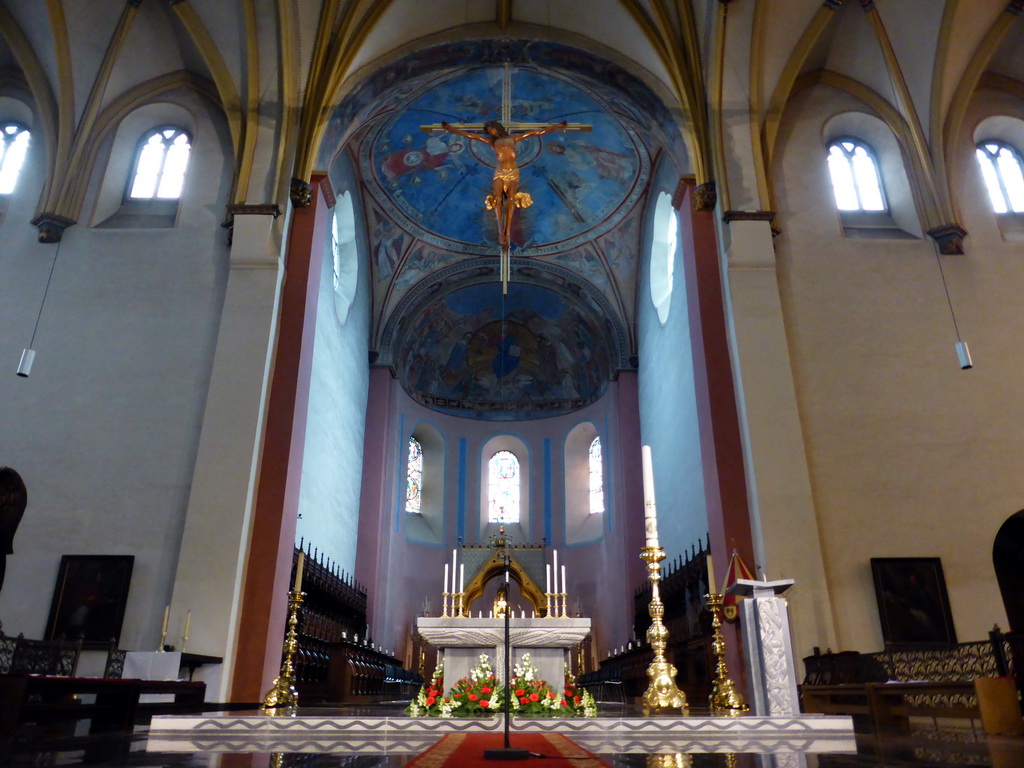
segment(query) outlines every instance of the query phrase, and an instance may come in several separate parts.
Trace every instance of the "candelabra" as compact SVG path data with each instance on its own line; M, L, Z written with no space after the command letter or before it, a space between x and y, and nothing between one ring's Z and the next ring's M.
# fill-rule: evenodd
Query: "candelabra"
M652 599L648 610L652 620L646 636L654 652L654 659L649 666L647 672L650 684L643 698L643 711L646 716L661 710L678 709L684 716L689 714L686 697L675 684L676 667L666 660L664 653L667 646L668 630L663 624L664 606L661 601L658 585L660 578L660 563L666 556L661 546L646 546L642 549L641 557L646 563L652 586Z
M708 594L707 605L712 615L713 642L712 651L716 661L715 677L709 702L709 708L713 714L735 716L745 713L748 709L734 682L728 676L725 660L725 647L724 636L721 629L721 615L724 598L723 594Z
M261 710L264 714L274 715L283 714L293 714L298 705L298 695L294 685L294 659L298 646L296 629L298 621L299 609L305 593L294 591L289 591L289 612L288 625L280 674L264 698Z

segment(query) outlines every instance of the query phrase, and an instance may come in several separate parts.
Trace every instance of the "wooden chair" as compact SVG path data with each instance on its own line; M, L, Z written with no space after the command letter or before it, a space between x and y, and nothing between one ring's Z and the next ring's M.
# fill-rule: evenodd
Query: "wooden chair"
M13 674L35 674L74 677L76 672L81 650L82 640L70 642L34 640L19 637L16 642L9 671Z

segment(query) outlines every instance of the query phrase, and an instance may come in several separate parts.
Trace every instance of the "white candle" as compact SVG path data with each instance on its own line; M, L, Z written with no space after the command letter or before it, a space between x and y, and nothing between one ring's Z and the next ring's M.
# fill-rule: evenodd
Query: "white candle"
M459 592L462 593L464 592L464 563L459 565Z
M553 552L554 565L553 566L553 593L559 593L558 582L558 565L557 548Z
M301 593L301 587L304 565L305 553L301 549L297 561L295 580L293 590L297 593Z
M457 550L453 549L452 553L451 586L450 592L455 593L456 582L455 581L457 576L456 561L456 556Z
M708 588L710 594L717 594L717 590L713 566L712 557L709 551L707 558Z
M162 639L166 637L167 628L168 624L169 612L169 605L167 605L163 616L163 620L161 634Z
M188 610L186 617L185 627L183 637L187 639L189 636L190 622L192 610Z
M444 565L444 587L443 591L447 592L449 587L449 567L447 561Z
M566 569L564 563L561 567L561 583L562 593L567 593L566 584Z
M658 547L658 537L652 460L650 446L644 445L642 449L642 460L645 514L646 547Z
M551 565L546 563L546 583L545 592L549 594L551 593Z

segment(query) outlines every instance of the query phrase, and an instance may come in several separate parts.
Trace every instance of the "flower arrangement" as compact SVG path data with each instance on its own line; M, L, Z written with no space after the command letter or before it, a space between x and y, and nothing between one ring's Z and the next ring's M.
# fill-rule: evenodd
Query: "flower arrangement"
M596 705L591 695L586 690L580 691L573 676L566 665L565 674L565 684L562 691L557 691L545 680L539 677L538 671L531 661L530 654L526 653L522 658L521 663L515 666L510 680L510 709L519 715L537 717L557 716L561 717L596 716Z
M503 687L497 681L487 655L481 654L479 663L470 670L470 674L456 682L450 693L453 708L458 716L474 716L500 712L503 705Z
M501 714L504 706L504 687L496 678L488 656L482 653L478 664L471 669L469 675L457 681L448 694L444 695L443 664L439 664L432 677L406 709L406 713L414 717L468 717ZM531 717L593 717L597 715L596 703L588 691L579 688L574 677L566 666L563 690L558 691L541 678L528 653L523 655L521 663L515 666L511 676L509 709L517 715Z

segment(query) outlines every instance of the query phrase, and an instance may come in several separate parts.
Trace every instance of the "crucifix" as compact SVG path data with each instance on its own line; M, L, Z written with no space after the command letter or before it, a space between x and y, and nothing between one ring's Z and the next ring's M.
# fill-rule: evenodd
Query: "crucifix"
M563 122L554 124L517 122L513 124L511 119L512 99L512 69L510 63L505 63L502 84L502 95L501 120L491 120L484 123L442 123L421 126L422 132L446 131L487 144L493 149L497 162L493 179L493 192L484 199L487 210L494 210L496 215L500 250L500 271L503 293L507 293L507 286L510 275L510 241L514 209L529 207L533 202L528 193L519 191L519 167L517 163L516 144L525 139L556 131L591 131L591 125ZM521 132L512 134L510 128Z

